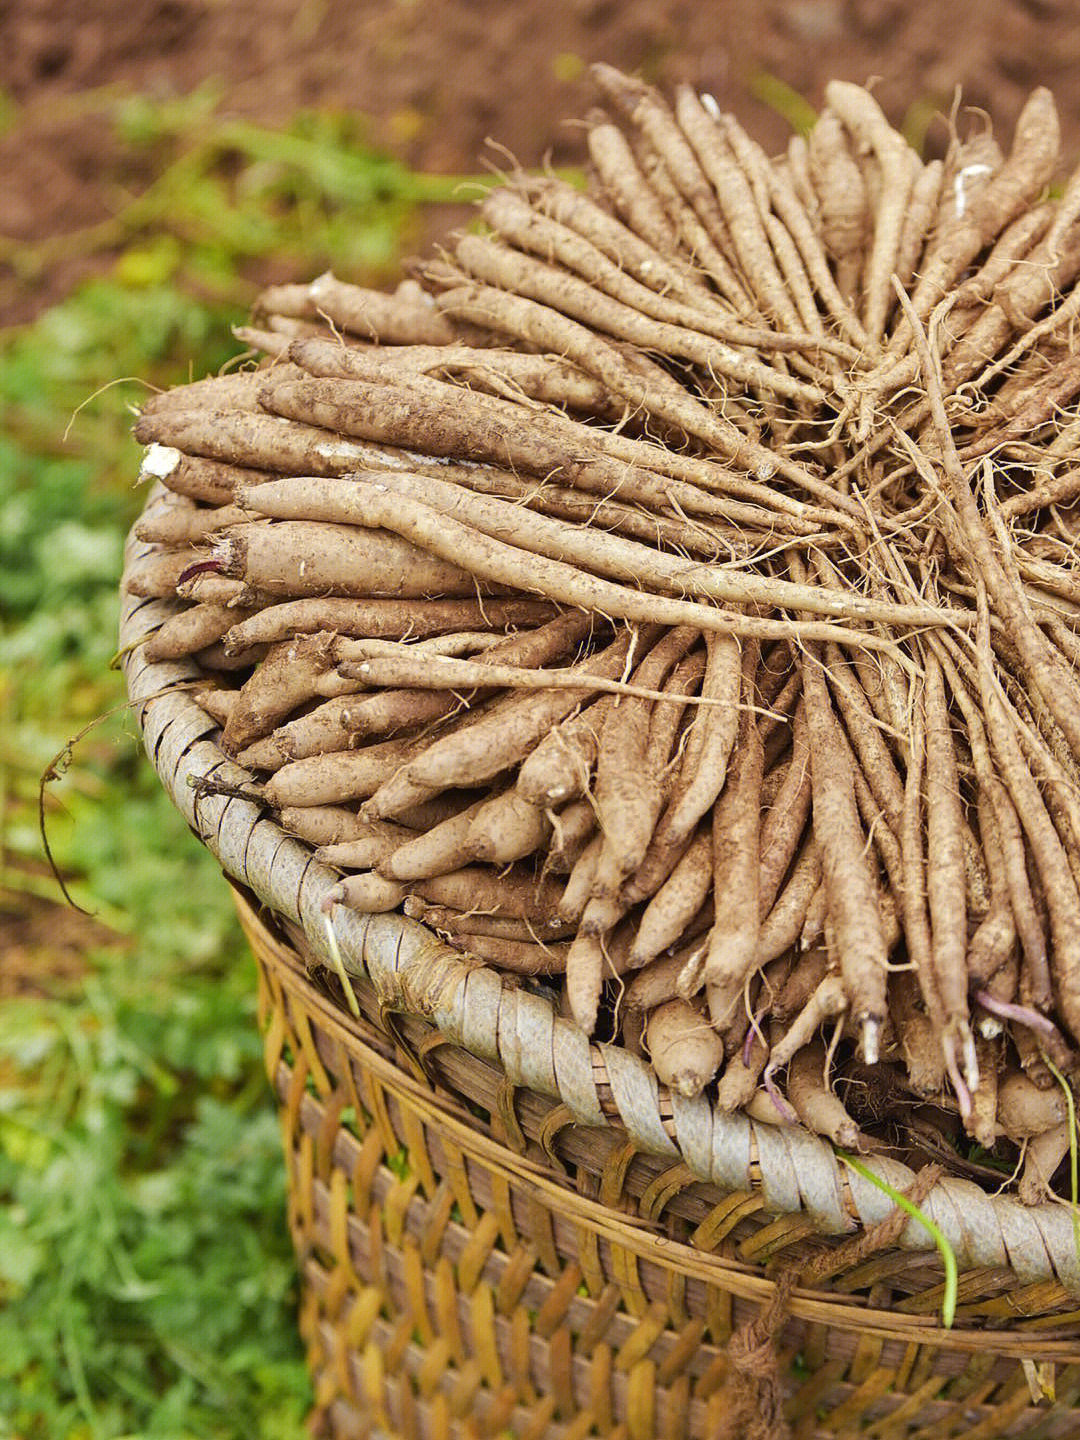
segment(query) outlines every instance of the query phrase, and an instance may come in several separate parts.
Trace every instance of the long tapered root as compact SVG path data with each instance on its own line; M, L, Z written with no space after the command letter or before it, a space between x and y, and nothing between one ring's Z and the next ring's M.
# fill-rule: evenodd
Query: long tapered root
M155 492L136 533L125 588L164 617L143 648L147 662L182 661L205 676L196 693L226 752L254 774L252 794L339 876L327 903L419 918L461 955L552 994L582 1030L645 1056L670 1092L811 1130L840 1147L925 1156L935 1112L935 1159L976 1180L1026 1161L1017 1191L1027 1201L1062 1195L1069 1088L1080 1075L1080 365L1080 173L1058 177L1059 127L1052 96L1038 89L1024 107L1008 154L979 127L924 164L865 88L833 81L814 129L774 162L736 122L685 86L671 100L603 65L593 73L607 109L587 117L590 188L518 174L480 202L481 222L386 296L327 276L265 290L242 337L264 360L154 397L135 424Z

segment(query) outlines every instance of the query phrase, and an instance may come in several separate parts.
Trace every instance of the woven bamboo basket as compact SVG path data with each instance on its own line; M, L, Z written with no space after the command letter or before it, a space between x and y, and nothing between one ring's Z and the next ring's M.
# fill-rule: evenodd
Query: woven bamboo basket
M1012 1437L1061 1440L1080 1434L1080 1255L1067 1206L1028 1207L958 1179L939 1179L919 1202L954 1247L961 1271L956 1326L941 1327L942 1268L928 1232L805 1130L716 1113L705 1097L689 1101L660 1088L650 1068L622 1049L592 1042L541 998L503 984L495 971L462 958L415 921L335 911L335 939L360 1012L352 1014L336 976L320 902L337 878L251 802L198 790L199 780L248 781L215 743L215 723L185 693L197 670L187 663L147 664L138 645L175 610L172 602L125 599L121 633L128 687L147 751L173 801L222 865L258 963L267 1073L280 1107L289 1177L289 1219L303 1284L301 1324L317 1398L311 1430L320 1436L546 1440L718 1440L726 1435L867 1436L879 1440ZM904 1165L875 1159L873 1169L901 1191L915 1179ZM147 548L129 541L128 564Z

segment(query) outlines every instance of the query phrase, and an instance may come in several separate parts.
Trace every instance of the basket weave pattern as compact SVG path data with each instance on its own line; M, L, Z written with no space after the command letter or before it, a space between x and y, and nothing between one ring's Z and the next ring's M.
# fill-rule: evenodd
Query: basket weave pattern
M945 1437L1071 1437L1080 1431L1080 1274L1069 1213L1052 1204L1031 1210L960 1181L941 1181L923 1203L957 1248L961 1269L958 1327L940 1329L941 1268L921 1226L912 1223L884 1248L861 1250L843 1235L885 1219L892 1206L878 1190L845 1171L827 1145L799 1131L713 1114L707 1101L686 1102L660 1092L648 1068L620 1050L591 1044L538 997L504 988L495 974L450 952L420 926L394 916L334 918L337 938L362 1015L353 1019L325 969L329 956L319 901L335 878L247 800L195 793L190 782L207 776L246 781L213 742L214 723L182 693L190 666L148 665L131 649L125 666L148 752L175 801L245 894L237 903L259 964L268 1074L280 1101L290 1182L289 1215L304 1285L302 1325L317 1393L316 1430L332 1437L608 1437L621 1440L747 1434L735 1406L772 1365L785 1394L784 1414L797 1436ZM829 1279L793 1289L761 1353L738 1365L728 1343L776 1299L777 1278L832 1250ZM174 611L165 602L127 602L121 640L128 647ZM899 1189L911 1184L910 1170L878 1165ZM1035 1407L1040 1388L1056 1399Z
M632 1437L723 1436L731 1401L726 1343L773 1290L760 1271L766 1261L800 1260L817 1238L806 1216L768 1216L759 1191L723 1195L695 1180L683 1164L657 1168L612 1130L578 1131L565 1145L566 1109L529 1093L511 1094L495 1067L448 1046L435 1028L401 1016L385 1032L345 1016L328 991L311 985L300 944L279 938L241 897L238 908L259 963L268 1071L281 1103L290 1168L290 1219L305 1278L303 1329L333 1435L364 1435L364 1422L407 1436L453 1436L467 1420L477 1436L512 1433L537 1440L592 1433ZM894 1250L835 1276L833 1294L796 1292L780 1344L780 1366L809 1376L787 1405L799 1434L843 1434L860 1419L878 1436L939 1435L960 1409L977 1436L1003 1435L1032 1406L1028 1383L1014 1356L1025 1348L1015 1327L1001 1334L961 1331L945 1340L933 1322L935 1266ZM1047 1294L1046 1283L1018 1293L1009 1273L965 1275L965 1315L998 1324ZM1058 1399L1080 1392L1080 1366L1057 1372ZM356 985L363 1009L379 1008L370 987ZM1045 1436L1072 1434L1064 1412ZM844 1295L868 1290L870 1309Z

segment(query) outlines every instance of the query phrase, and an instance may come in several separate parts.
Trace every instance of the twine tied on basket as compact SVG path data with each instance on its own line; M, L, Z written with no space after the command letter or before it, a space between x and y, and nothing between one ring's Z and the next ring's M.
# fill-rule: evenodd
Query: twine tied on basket
M728 1435L746 1440L790 1440L791 1430L783 1415L784 1388L780 1368L777 1341L786 1318L791 1296L797 1285L812 1285L844 1270L856 1267L875 1253L895 1245L909 1220L908 1214L898 1205L880 1222L844 1242L835 1249L821 1252L797 1268L785 1269L778 1277L772 1294L755 1315L732 1334L727 1353L732 1367L732 1404ZM921 1169L903 1195L913 1204L921 1205L943 1174L941 1166L933 1163Z

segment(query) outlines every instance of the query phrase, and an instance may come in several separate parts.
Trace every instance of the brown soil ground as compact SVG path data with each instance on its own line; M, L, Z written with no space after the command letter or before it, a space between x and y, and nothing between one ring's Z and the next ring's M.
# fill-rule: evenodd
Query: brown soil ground
M136 191L152 177L125 172L107 125L95 115L92 92L107 87L171 97L212 79L225 86L225 110L279 125L302 107L349 108L370 118L370 140L420 168L444 172L474 171L491 136L529 166L550 153L558 163L580 159L580 132L568 118L583 115L592 102L586 65L599 58L667 85L684 80L710 92L768 146L780 148L789 126L760 96L778 80L817 106L827 78L878 79L876 93L894 122L949 106L958 86L967 105L983 108L1007 135L1026 94L1037 84L1048 84L1058 96L1069 156L1080 155L1080 25L1073 0L979 0L979 4L943 6L936 0L572 0L253 0L244 5L196 0L0 0L0 52L4 57L3 87L15 108L0 144L0 234L25 242L97 222L109 215L119 186ZM61 265L31 299L0 320L20 319L56 298L79 276L79 266Z
M46 898L37 887L53 885L52 878L43 864L20 862L9 857L8 878L13 884L0 883L0 1003L8 999L71 993L87 972L87 952L95 946L114 948L128 942L92 917L62 904L58 893L55 901ZM19 882L23 876L27 882L26 888Z

